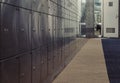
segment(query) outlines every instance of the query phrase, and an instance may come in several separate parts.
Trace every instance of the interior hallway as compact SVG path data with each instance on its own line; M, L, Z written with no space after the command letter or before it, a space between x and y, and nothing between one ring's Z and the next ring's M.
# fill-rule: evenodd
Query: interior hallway
M102 47L101 39L90 39L85 45L77 54L74 58L69 64L61 73L53 82L54 83L109 83L108 74L107 76L107 71L105 63L104 55Z

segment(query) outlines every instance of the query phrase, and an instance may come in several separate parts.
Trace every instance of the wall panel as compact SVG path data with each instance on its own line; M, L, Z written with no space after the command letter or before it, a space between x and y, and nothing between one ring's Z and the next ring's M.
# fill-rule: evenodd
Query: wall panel
M79 32L78 33L79 21L81 19L77 18L80 16L78 10L78 0L0 0L0 83L52 83L52 81L68 63L72 58L79 50L87 40L85 39L77 38L76 36Z

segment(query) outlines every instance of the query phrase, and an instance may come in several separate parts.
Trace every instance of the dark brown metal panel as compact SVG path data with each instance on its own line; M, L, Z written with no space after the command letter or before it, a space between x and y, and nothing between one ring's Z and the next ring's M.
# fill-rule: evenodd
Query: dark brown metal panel
M0 35L1 39L0 43L1 42L0 44L1 48L2 48L0 52L1 52L0 58L4 58L12 56L18 53L17 48L17 42L16 31L16 27L17 19L16 21L17 16L16 13L17 11L15 7L3 4L2 3L1 16L1 37Z
M31 83L31 55L29 54L24 54L19 58L20 64L20 83Z
M19 60L16 58L12 59L11 59L7 61L2 62L1 65L1 83L19 83Z
M47 59L47 47L43 46L45 47L41 47L41 83L47 79L47 74L48 76L47 72L48 74L47 69L47 62L48 64Z
M41 83L41 67L42 69L41 62L41 58L40 51L33 51L32 54L32 83Z

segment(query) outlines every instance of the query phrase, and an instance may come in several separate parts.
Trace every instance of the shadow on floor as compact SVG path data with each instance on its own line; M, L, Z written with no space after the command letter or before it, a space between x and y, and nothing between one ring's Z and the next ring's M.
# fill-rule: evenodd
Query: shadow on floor
M102 39L102 42L104 54L107 68L108 75L109 77L110 83L120 83L120 39Z

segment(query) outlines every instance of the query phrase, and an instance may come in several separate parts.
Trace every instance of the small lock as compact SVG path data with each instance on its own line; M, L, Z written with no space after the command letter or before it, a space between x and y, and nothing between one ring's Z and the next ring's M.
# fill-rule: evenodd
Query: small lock
M21 73L21 77L22 77L26 74L23 73Z
M34 32L37 30L34 28L31 30Z
M26 30L23 28L19 29L23 32Z
M44 61L41 61L41 64L44 64Z
M6 28L3 29L4 32L8 32L9 30Z
M37 67L33 66L33 70L37 69L35 68Z

